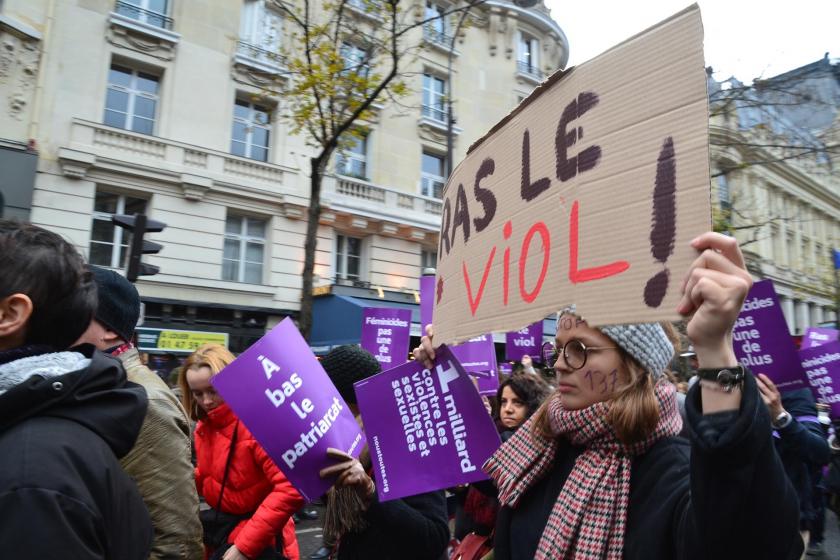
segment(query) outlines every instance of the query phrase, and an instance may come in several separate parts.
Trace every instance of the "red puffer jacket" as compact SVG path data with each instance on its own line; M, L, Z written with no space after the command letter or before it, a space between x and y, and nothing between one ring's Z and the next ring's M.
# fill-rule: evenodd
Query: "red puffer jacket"
M242 522L232 531L228 542L232 543L245 555L250 558L258 556L266 547L274 545L276 535L282 531L284 555L293 560L299 560L299 552L292 515L303 505L304 501L249 431L237 418L228 405L224 404L209 412L206 419L198 422L195 433L195 444L197 463L195 471L197 490L211 507L217 506L234 427L238 425L237 438L220 509L224 512L238 515L255 512L251 518Z

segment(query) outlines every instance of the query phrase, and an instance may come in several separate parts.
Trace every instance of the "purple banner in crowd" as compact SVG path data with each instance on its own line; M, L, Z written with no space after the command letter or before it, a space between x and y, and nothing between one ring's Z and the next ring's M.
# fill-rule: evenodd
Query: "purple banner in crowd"
M543 337L543 321L541 320L531 325L518 331L506 333L506 359L512 361L520 361L526 354L539 361Z
M500 445L498 433L471 379L448 348L443 344L436 352L435 368L428 370L419 362L413 361L354 384L367 436L380 500L385 501L428 492L486 479L480 467Z
M420 308L421 330L421 336L426 334L426 326L433 323L433 312L435 296L435 288L436 276L431 274L421 276L420 281Z
M492 333L473 338L457 346L450 347L451 352L453 353L465 371L479 378L483 377L488 378L493 377L497 377L497 366L494 341L493 343Z
M791 337L773 285L771 280L755 282L747 297L737 320L733 333L734 350L740 362L755 374L764 373L776 384L780 391L787 391L806 387L805 378L795 345Z
M365 308L363 314L363 320L361 340L361 347L371 353L381 365L384 370L390 369L406 362L408 356L411 321L411 310L407 309L377 308Z
M500 383L498 375L494 375L489 377L480 376L476 376L477 386L480 395L485 396L495 396L499 387Z
M799 355L809 383L817 401L825 403L831 407L830 416L836 419L840 418L840 340L799 351Z
M288 317L259 340L214 378L211 382L289 480L308 501L316 499L332 486L335 480L321 480L319 470L336 463L325 454L328 447L342 450L357 457L365 445L365 439L354 417L292 321Z
M800 349L803 350L823 345L835 341L840 340L840 331L831 328L809 327L803 336Z

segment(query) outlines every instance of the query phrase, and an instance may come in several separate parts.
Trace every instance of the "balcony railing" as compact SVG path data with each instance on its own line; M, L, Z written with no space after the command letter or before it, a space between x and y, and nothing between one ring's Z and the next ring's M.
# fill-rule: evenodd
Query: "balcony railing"
M358 179L340 175L325 177L324 192L332 202L332 207L337 209L371 211L384 217L392 216L402 222L413 221L424 227L438 227L442 208L441 200L385 187Z
M438 122L446 126L447 121L446 114L446 110L439 106L422 105L422 114L423 116Z
M521 74L528 76L537 80L541 80L544 78L544 74L539 68L535 66L529 61L521 61L517 61L517 71Z
M426 24L423 28L423 33L424 39L436 45L444 47L449 50L452 46L452 42L453 36L445 32L435 28L432 24Z
M278 67L285 67L285 59L280 53L267 50L243 41L238 41L237 46L237 54L263 63Z
M161 13L143 9L130 3L118 0L115 5L115 13L157 27L168 30L172 30L173 26L173 19Z

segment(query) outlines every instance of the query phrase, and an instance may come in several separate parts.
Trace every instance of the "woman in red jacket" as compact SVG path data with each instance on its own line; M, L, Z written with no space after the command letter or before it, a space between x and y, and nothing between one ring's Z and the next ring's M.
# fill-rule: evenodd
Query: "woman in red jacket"
M239 420L210 383L211 378L234 360L234 356L221 345L207 344L195 351L183 364L179 378L184 406L192 419L198 421L195 431L195 447L197 463L195 473L198 492L213 509L202 513L208 557L212 559L233 560L274 559L279 549L289 560L299 560L299 553L292 516L305 502L249 431ZM276 541L278 535L282 540L282 549Z

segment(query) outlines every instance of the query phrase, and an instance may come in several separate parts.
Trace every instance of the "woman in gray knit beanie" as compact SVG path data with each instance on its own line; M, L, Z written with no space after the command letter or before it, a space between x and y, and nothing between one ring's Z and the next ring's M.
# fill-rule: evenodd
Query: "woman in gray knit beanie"
M802 553L796 496L773 449L769 417L751 373L737 363L732 344L732 329L752 282L735 239L709 232L691 241L699 255L684 278L678 311L688 319L687 332L698 356L702 381L689 392L686 401L687 428L691 442L677 436L682 428L673 386L662 377L675 351L660 323L593 327L570 309L560 313L555 341L543 358L555 370L557 391L482 467L497 486L502 507L497 519L494 553L495 560L556 559L713 559L734 558L794 559ZM431 328L414 355L431 366L434 354Z

